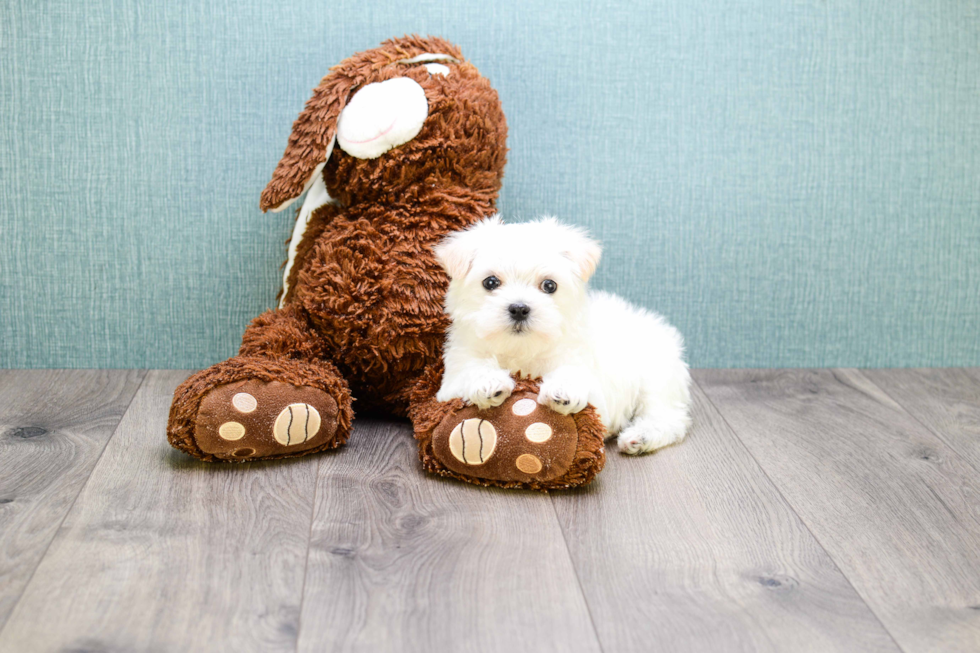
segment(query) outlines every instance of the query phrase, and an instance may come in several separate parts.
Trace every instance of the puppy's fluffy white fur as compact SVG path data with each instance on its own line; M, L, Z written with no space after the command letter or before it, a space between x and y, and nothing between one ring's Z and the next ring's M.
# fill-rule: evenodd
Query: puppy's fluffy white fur
M601 246L581 230L547 217L531 223L505 224L496 215L448 238L436 247L436 256L451 278L445 305L452 322L445 347L445 373L437 400L461 398L483 409L502 404L515 388L511 373L543 377L538 402L564 414L579 412L589 403L595 406L609 435L618 435L619 450L632 454L644 453L682 440L689 426L690 378L684 358L681 334L661 317L608 293L588 290L587 282L600 260ZM524 304L528 309L525 322L514 321L509 307ZM483 281L494 276L500 285L488 291ZM545 292L547 279L558 285L554 293Z

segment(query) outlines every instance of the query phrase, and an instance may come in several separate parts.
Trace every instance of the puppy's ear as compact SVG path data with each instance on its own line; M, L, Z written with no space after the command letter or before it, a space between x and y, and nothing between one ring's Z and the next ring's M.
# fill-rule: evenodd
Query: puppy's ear
M585 282L589 280L594 273L601 258L602 249L600 243L587 236L583 231L570 227L566 249L562 251L562 255L571 260L576 267L578 276Z
M486 237L486 231L502 224L499 215L495 215L480 222L465 230L451 234L433 249L439 262L453 280L462 279L471 269L475 258L478 244L481 238Z
M353 68L342 64L333 68L329 74L323 78L293 125L293 130L284 154L269 183L261 194L260 208L264 211L278 212L284 209L311 187L328 159L335 143L338 119L354 87L363 81Z
M452 280L462 279L469 271L474 260L475 252L468 244L465 232L462 232L449 237L436 246L434 250L437 259Z

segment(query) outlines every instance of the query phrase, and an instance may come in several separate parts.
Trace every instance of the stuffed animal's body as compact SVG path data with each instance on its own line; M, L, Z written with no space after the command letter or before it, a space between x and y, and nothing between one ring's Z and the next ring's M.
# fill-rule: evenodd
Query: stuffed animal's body
M496 92L454 45L437 38L404 37L355 55L330 70L296 121L285 153L262 197L261 209L280 211L306 192L290 244L279 308L257 317L247 329L238 355L192 376L175 391L167 433L172 445L204 460L241 461L303 455L342 445L350 433L355 398L359 410L376 409L400 415L418 413L446 415L461 407L436 407L428 394L411 394L425 372L430 380L438 367L447 321L442 305L448 281L431 248L446 236L491 215L501 185L506 154L506 123ZM541 474L562 472L547 468L540 473L520 472L516 482L540 481ZM570 422L561 434L575 451L576 427Z

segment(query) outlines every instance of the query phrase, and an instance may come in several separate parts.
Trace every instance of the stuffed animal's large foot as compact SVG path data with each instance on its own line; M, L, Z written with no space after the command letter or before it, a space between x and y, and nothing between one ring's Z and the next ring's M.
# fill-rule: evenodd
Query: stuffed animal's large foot
M420 457L427 470L479 484L546 489L569 487L589 482L601 468L604 461L603 438L604 430L593 407L573 415L563 415L537 402L539 387L531 380L517 380L514 393L499 406L481 410L476 406L465 406L459 398L440 403L424 389L432 386L432 378L421 381L410 411L420 443Z
M269 382L251 379L215 387L202 399L195 425L195 439L202 451L220 458L238 460L264 458L286 454L299 454L333 439L336 433L338 411L336 402L330 395L316 388L295 386L275 381Z
M474 406L466 407L447 416L433 432L433 453L446 467L459 474L478 476L489 480L526 482L551 480L566 472L572 463L578 438L574 420L538 404L535 396L528 392L506 399L499 407L480 410Z
M331 365L291 360L271 361L255 358L237 357L190 377L176 392L168 432L172 445L205 460L242 461L297 456L338 446L347 440L351 421L350 396L345 382Z

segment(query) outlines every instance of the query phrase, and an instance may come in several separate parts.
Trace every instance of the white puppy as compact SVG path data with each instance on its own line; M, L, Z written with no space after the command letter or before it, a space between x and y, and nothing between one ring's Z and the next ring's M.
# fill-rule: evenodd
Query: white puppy
M632 305L617 296L588 289L587 282L598 264L602 248L581 230L548 218L529 223L505 225L497 215L449 237L435 248L437 257L451 278L445 305L452 322L445 347L445 373L437 400L461 398L483 409L502 404L515 388L511 373L543 378L537 402L565 415L580 411L589 403L595 406L609 435L617 435L620 450L632 454L647 452L682 440L689 425L690 377L683 356L683 340L678 331L658 315Z

